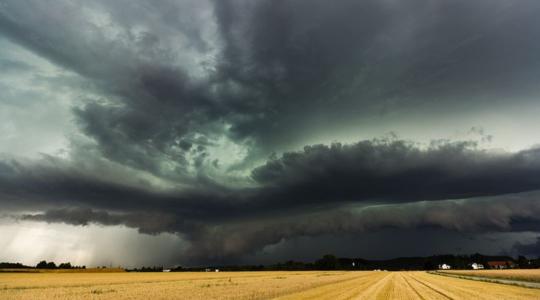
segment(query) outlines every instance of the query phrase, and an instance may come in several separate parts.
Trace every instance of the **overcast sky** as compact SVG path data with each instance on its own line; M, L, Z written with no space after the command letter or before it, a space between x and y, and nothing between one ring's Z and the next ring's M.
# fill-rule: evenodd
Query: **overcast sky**
M337 0L290 0L144 1L140 0L50 1L0 0L0 261L19 261L30 265L44 259L90 265L196 265L214 263L271 263L290 259L311 260L328 253L350 257L381 258L448 253L468 253L540 255L540 84L540 2L533 0Z

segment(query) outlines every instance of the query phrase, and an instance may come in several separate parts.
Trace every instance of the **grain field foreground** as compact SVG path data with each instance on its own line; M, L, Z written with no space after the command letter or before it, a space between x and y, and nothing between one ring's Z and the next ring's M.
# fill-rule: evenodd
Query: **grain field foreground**
M315 272L252 272L186 273L0 273L0 299L272 299L409 299L540 299L540 290L454 278L420 272Z

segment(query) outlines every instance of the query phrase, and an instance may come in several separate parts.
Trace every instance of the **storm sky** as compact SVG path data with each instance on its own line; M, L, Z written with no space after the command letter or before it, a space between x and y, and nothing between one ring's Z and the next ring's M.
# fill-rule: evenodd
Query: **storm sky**
M99 0L91 1L65 0L43 1L0 0L0 260L33 264L42 259L90 265L187 265L249 263L272 263L291 259L308 261L329 253L341 256L375 258L453 253L475 253L540 256L540 17L540 2L533 0L308 0L197 0L187 1Z

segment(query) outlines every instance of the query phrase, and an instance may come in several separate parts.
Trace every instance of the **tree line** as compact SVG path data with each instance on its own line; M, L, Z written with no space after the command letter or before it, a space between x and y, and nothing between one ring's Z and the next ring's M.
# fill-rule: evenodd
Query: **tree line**
M292 271L311 270L387 270L392 271L405 270L432 270L437 268L442 264L447 264L451 265L453 269L472 269L471 265L474 263L484 264L485 268L489 268L488 261L507 261L512 262L514 267L526 269L540 268L540 258L536 259L528 259L521 255L517 259L507 256L493 256L478 254L469 255L437 255L425 257L405 257L383 260L368 260L360 258L340 258L331 254L327 254L313 262L287 261L287 262L270 265L219 265L200 267L177 267L169 270L172 272L213 270L218 269L221 271L271 271L290 270Z
M520 256L516 259L508 256L489 256L476 253L472 255L437 255L425 257L406 257L383 260L368 260L360 258L340 258L330 254L325 255L313 262L287 261L287 262L268 265L217 265L197 267L186 267L178 266L167 270L173 272L220 270L223 271L259 271L282 270L372 270L376 269L385 270L431 270L435 269L442 264L449 264L454 269L470 269L472 263L478 263L483 264L485 268L489 268L488 261L505 261L512 262L514 267L523 269L540 268L540 258L534 259L528 259L524 256ZM27 268L46 269L85 269L87 266L74 266L69 262L61 263L57 265L53 262L49 262L42 260L34 267L24 265L20 263L0 262L0 269L23 269ZM140 268L129 269L126 271L139 272L163 272L164 266L154 266L148 267L144 266Z
M35 266L30 266L24 265L20 263L0 262L0 269L34 269L32 268L39 269L86 269L86 266L75 266L73 265L69 262L61 263L57 265L53 262L48 262L44 260L42 260Z
M44 260L42 260L37 264L35 268L38 269L86 269L86 266L72 266L70 262L61 263L57 265L53 262L48 262Z

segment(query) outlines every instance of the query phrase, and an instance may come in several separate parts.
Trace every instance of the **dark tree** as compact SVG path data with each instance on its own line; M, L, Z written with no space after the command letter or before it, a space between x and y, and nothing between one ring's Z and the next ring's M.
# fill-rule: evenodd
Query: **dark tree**
M54 262L48 262L44 260L42 261L40 261L36 266L37 269L56 269L57 267Z
M425 262L424 266L424 270L435 270L436 268L435 264L433 262L429 261L428 261L426 262Z
M68 263L61 263L58 267L58 268L63 269L72 269L72 264L71 266L70 262L66 262Z
M46 269L48 264L47 263L47 262L43 260L44 261L40 261L36 266L37 269Z
M327 270L333 270L337 268L338 268L338 260L334 255L326 254L328 255L324 255L322 259L317 260L316 264L320 269Z

